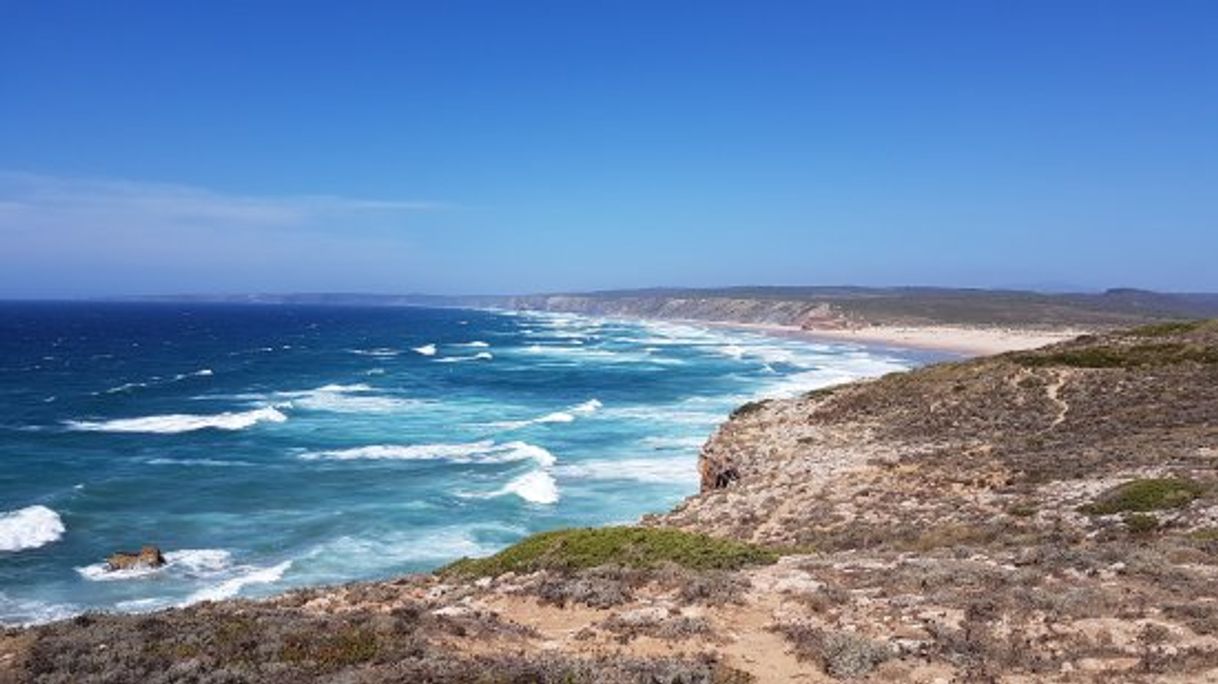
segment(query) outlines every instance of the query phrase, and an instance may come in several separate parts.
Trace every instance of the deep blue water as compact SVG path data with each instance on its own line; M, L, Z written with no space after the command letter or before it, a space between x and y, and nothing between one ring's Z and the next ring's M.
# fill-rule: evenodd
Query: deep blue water
M697 448L734 406L753 397L787 394L928 361L927 355L768 337L746 332L554 315L463 310L141 304L0 303L0 624L46 620L90 609L145 610L211 598L272 593L294 586L373 578L427 569L464 555L488 554L531 532L557 527L632 521L644 513L665 510L697 489ZM113 575L97 565L110 552L152 542L168 552L170 564L158 572Z

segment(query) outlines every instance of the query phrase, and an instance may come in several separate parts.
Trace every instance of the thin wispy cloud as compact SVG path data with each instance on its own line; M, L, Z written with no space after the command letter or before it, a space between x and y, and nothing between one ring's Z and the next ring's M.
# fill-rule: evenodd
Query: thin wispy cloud
M194 290L267 289L330 287L397 289L405 276L430 267L419 240L429 224L454 206L440 202L327 195L262 195L229 193L198 186L119 179L66 177L0 170L0 240L6 245L0 256L0 286L13 294L42 291L70 295L80 290L112 294Z
M6 171L0 171L0 227L19 227L14 221L32 221L44 226L59 219L112 225L118 220L142 224L153 223L168 227L180 224L243 227L261 226L308 227L333 221L352 220L366 223L371 219L385 219L406 214L444 209L449 205L436 202L354 198L330 195L264 196L222 193L206 188L187 185L117 179L75 178Z

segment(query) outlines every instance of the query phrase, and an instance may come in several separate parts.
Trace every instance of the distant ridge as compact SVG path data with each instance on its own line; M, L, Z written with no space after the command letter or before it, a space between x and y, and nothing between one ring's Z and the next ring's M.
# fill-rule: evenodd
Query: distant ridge
M461 307L524 309L601 315L787 325L814 328L844 328L875 325L960 325L1058 327L1073 326L1112 327L1159 320L1218 317L1218 293L1166 293L1130 288L1114 288L1095 293L1049 293L1014 290L924 287L786 286L737 286L720 288L663 287L627 290L517 295L459 295L336 293L263 293L162 295L115 298L108 301L197 302L263 305L402 306Z

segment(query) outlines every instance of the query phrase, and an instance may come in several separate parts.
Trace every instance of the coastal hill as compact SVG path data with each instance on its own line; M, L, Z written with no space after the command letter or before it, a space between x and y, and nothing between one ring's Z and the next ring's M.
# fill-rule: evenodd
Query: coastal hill
M844 287L795 287L659 288L573 293L447 296L414 294L307 293L281 294L183 295L135 297L126 300L157 301L366 306L468 306L562 312L607 316L680 319L833 329L863 326L950 325L1034 327L1112 327L1168 319L1218 317L1218 294L1155 292L1121 287L1097 293L1046 293L1012 290L917 287L872 288Z
M0 635L0 681L689 682L1004 682L1215 681L1218 673L1218 321L1173 321L1093 334L1041 348L945 364L742 406L709 439L700 455L701 491L668 513L646 517L639 526L550 532L532 537L490 558L463 560L432 574L374 583L302 590L264 601L235 600L134 616L91 615Z

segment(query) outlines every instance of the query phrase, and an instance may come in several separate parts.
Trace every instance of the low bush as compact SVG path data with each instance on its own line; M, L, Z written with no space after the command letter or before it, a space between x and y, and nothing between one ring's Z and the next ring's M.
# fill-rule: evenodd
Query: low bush
M852 632L838 631L832 632L802 624L779 625L777 629L791 642L798 658L818 662L824 671L831 676L842 678L863 676L893 656L893 650L886 644Z
M574 571L608 565L639 569L654 568L666 563L672 563L691 570L735 570L749 565L773 563L779 557L775 552L750 544L672 529L623 526L558 530L534 535L490 557L478 559L461 559L441 569L441 575L462 576L494 576L508 572L526 573L541 570Z
M1193 332L1205 326L1209 322L1205 320L1195 320L1193 321L1180 321L1146 325L1129 330L1127 334L1138 337L1162 337Z
M1206 487L1195 481L1184 478L1151 478L1130 481L1117 486L1100 495L1094 502L1080 507L1080 512L1095 515L1107 515L1126 512L1140 513L1182 507L1202 495Z

